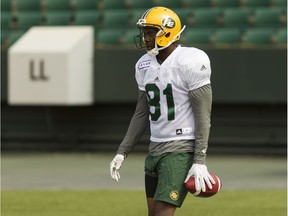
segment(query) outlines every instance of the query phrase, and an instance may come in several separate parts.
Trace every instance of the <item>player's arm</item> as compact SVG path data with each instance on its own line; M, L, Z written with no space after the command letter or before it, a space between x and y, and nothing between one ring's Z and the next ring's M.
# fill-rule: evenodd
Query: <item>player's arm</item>
M206 190L205 181L208 186L211 190L213 184L215 184L215 181L209 173L206 164L206 153L208 146L208 141L210 130L210 121L212 101L212 93L211 84L207 84L194 90L189 91L189 97L191 106L193 110L195 122L195 138L194 159L193 164L185 180L186 183L191 176L195 177L195 182L196 190L205 192Z
M149 120L149 112L148 103L145 91L143 91L139 90L138 99L135 111L133 116L131 120L127 131L126 134L117 151L117 154L121 154L125 156L125 158L138 142L141 137L145 131L147 127Z
M197 89L189 91L189 97L195 120L195 140L194 159L194 163L201 164L206 164L206 153L208 146L208 142L210 131L210 125L212 101L212 91L211 84L207 84L207 85L201 87Z
M143 134L144 133L149 121L149 113L148 104L145 91L143 91L139 90L138 99L135 111L133 116L131 120L127 131L125 136L118 149L116 155L110 164L110 170L111 178L115 180L115 181L119 181L120 177L119 170L122 164L122 163L129 153L134 147L136 145Z

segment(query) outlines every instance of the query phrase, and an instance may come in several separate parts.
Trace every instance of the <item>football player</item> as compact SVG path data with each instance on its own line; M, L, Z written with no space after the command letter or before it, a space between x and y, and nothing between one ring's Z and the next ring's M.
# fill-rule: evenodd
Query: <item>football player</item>
M192 175L195 179L196 191L206 191L205 182L210 189L215 182L208 171L206 164L206 156L210 127L210 119L212 99L212 93L210 79L211 73L210 60L205 52L196 48L182 46L176 43L185 28L181 26L181 22L176 13L166 7L153 7L145 12L136 24L140 30L137 43L137 48L143 48L148 52L137 61L135 68L135 75L139 90L139 94L135 112L132 118L126 134L117 151L116 155L110 164L110 171L112 179L119 181L120 177L119 170L123 162L144 132L149 121L151 134L148 154L145 160L145 186L149 216L172 216L177 208L181 206L187 194L185 183Z

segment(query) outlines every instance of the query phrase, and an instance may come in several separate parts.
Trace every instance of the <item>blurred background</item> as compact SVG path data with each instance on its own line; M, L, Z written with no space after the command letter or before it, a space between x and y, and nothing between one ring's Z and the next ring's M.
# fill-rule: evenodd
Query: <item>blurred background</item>
M148 8L159 5L170 8L176 12L187 28L182 34L180 43L186 46L193 46L204 50L210 57L212 69L213 105L209 153L213 155L222 154L276 156L286 156L287 150L287 103L287 0L118 0L1 0L1 144L2 152L48 151L79 152L115 152L125 133L134 110L137 98L137 86L134 77L134 66L139 57L146 52L134 48L134 36L139 33L135 23ZM93 26L92 63L92 99L89 104L51 103L39 102L35 98L34 102L9 103L9 83L16 84L9 80L9 57L9 50L34 26L47 27L51 26L66 27ZM146 152L149 135L148 129L135 149L136 152ZM41 83L36 90L41 96ZM22 74L20 67L16 73ZM53 69L58 70L56 63ZM80 88L75 85L74 90Z

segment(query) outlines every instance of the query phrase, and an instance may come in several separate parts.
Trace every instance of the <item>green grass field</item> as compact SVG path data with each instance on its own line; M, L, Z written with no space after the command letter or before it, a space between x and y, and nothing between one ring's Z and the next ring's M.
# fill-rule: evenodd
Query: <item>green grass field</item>
M55 191L51 190L39 191L34 190L26 191L5 190L1 192L1 198L2 206L1 210L2 216L116 216L147 216L145 196L143 191L126 190L126 191L117 190L113 191L109 190L95 190L87 191L71 190ZM250 190L245 191L237 190L233 191L225 190L215 196L210 198L196 198L189 194L182 207L175 212L177 216L191 215L200 216L198 215L209 216L287 216L287 198L286 190Z

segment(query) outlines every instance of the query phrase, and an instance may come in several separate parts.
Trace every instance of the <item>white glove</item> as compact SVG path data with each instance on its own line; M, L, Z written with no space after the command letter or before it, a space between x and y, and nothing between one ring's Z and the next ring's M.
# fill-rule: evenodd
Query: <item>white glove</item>
M124 159L124 155L118 154L117 154L111 162L110 165L110 174L112 179L118 182L120 178L120 175L119 170L125 158Z
M191 176L193 176L195 180L195 186L196 192L199 192L200 194L201 189L204 193L206 191L206 187L205 182L210 189L212 189L212 184L215 184L215 182L211 175L209 173L207 169L207 166L203 164L193 164L190 170L189 171L187 176L185 180L185 184L188 181Z

